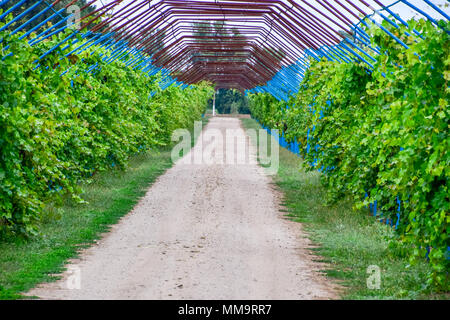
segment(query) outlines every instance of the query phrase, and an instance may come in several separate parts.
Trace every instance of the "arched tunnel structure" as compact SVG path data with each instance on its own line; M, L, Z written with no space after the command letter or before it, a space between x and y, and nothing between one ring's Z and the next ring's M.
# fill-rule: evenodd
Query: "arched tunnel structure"
M449 19L448 13L439 1L385 0L316 0L294 1L290 0L268 1L259 0L253 1L229 0L223 1L189 0L134 1L114 0L90 1L16 1L2 0L0 6L6 10L0 15L0 21L13 12L15 18L3 26L2 31L13 25L13 33L33 26L22 38L29 37L35 29L41 32L28 42L33 45L69 28L74 31L48 52L61 48L78 33L86 40L71 52L63 52L67 56L79 53L93 45L107 48L111 53L108 61L120 59L129 66L150 74L161 71L165 76L163 87L173 84L188 85L204 80L214 82L217 88L234 88L241 91L268 92L280 99L287 99L290 92L296 92L308 65L310 57L318 60L323 58L344 63L352 61L364 62L370 70L379 50L371 45L369 36L363 26L376 25L407 49L406 44L382 25L381 21L387 21L391 26L407 25L406 16L415 15L429 20L436 24L437 19ZM43 21L37 25L32 25L35 20ZM421 37L416 31L413 36ZM41 26L49 25L42 31Z
M407 245L412 257L430 261L429 282L448 287L450 244L448 234L450 161L449 114L450 48L450 1L444 0L57 0L0 0L0 233L28 234L36 228L47 199L62 199L63 194L76 197L81 193L79 183L88 181L98 172L118 167L125 168L131 157L171 143L171 136L178 129L188 127L203 116L216 89L235 89L247 96L254 105L250 109L258 129L279 130L276 135L280 144L302 158L302 162L308 169L322 172L321 179L333 201L349 196L358 209L367 208L376 218L396 230L399 242Z

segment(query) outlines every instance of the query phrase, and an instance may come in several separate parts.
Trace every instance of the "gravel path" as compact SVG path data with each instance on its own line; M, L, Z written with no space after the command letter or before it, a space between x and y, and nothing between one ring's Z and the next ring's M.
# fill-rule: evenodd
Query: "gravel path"
M62 279L53 283L43 284L27 293L46 299L329 299L336 298L334 286L316 271L322 266L313 260L307 249L311 244L302 232L300 224L286 220L279 210L280 196L271 183L270 177L256 163L254 150L251 146L250 159L245 165L232 165L210 164L195 165L178 163L157 180L137 206L95 245L82 251L80 259L71 261L70 270L64 273ZM239 139L246 139L239 120L234 118L212 118L202 134L232 128L239 130ZM208 148L208 143L194 147L192 152L200 154Z

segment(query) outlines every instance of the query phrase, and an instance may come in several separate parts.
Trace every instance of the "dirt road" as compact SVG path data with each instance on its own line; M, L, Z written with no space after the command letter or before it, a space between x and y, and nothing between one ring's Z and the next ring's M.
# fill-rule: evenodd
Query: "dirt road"
M243 165L211 164L188 164L178 163L158 179L131 213L125 217L94 246L83 251L80 259L74 260L60 281L43 285L26 293L46 299L325 299L336 298L332 286L317 271L321 266L313 262L307 248L310 244L302 232L300 224L286 220L279 211L280 195L271 184L271 180L255 162L255 152L253 146L250 155L252 160ZM212 118L203 133L216 129L224 132L226 128L240 129L238 139L246 139L245 132L241 129L239 120L232 118ZM209 146L205 144L195 146L192 152L200 154Z

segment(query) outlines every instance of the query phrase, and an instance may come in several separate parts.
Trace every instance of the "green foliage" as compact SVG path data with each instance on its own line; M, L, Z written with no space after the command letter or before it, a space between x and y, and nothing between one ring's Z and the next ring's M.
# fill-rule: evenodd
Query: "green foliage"
M213 91L209 85L202 84L183 90L177 87L170 87L162 92L157 83L160 75L149 77L127 68L120 62L106 64L98 54L90 54L101 49L93 47L79 55L61 59L62 53L57 49L40 61L40 68L35 69L35 61L45 52L63 39L67 34L61 34L32 48L24 41L18 39L20 34L10 36L8 32L0 32L2 54L0 62L0 235L4 236L33 234L45 203L57 201L67 194L80 201L80 182L89 180L95 173L114 167L125 168L131 156L168 143L174 129L192 126L194 121L200 118ZM95 72L87 73L87 68L98 63ZM11 47L7 50L2 49L7 45Z
M389 240L394 234L394 230L388 226L376 222L370 215L362 214L364 210L352 211L352 200L345 198L330 205L323 202L327 189L321 185L320 178L321 174L317 171L306 172L304 168L298 170L303 160L286 149L280 148L279 170L273 179L283 193L283 205L286 209L286 217L302 223L302 229L307 232L308 236L314 243L313 253L317 254L320 261L326 262L323 269L328 277L338 279L343 290L339 290L339 295L341 299L363 300L410 299L448 299L449 295L445 293L439 294L431 287L426 289L426 278L431 269L430 264L424 261L411 265L407 256L400 250L392 250L389 246ZM372 265L380 266L381 278L380 289L375 290L367 288L367 268ZM241 119L245 128L258 130L261 128L254 119ZM251 138L255 145L259 144L257 136ZM268 145L274 137L268 135L266 140Z
M249 114L250 112L248 105L248 98L239 91L235 89L218 89L216 95L216 109L219 114L231 114L235 113L244 114ZM211 109L213 105L213 101L212 98L209 102L209 108Z
M408 51L379 28L369 29L375 46L379 46L382 54L378 56L373 72L369 73L362 64L340 64L327 61L314 62L306 75L299 93L290 100L288 109L268 95L252 95L250 106L253 115L264 125L282 130L289 141L296 139L302 144L301 153L310 170L321 168L327 173L322 176L322 181L327 188L329 201L335 201L351 194L357 209L376 201L384 217L397 221L397 199L401 200L401 216L396 237L411 257L411 263L425 258L429 249L428 258L433 269L429 276L429 282L445 290L449 289L448 275L449 263L446 254L449 245L449 211L450 139L448 134L450 119L448 102L450 71L449 36L444 30L434 27L430 21L409 21L410 28L394 29L384 25L409 46ZM413 27L423 35L424 39L407 36L404 31L411 33ZM444 28L450 29L450 22L440 22Z
M283 126L280 120L284 119L283 114L285 114L285 103L278 100L269 94L254 94L250 96L250 108L252 116L259 120L262 124L273 129L283 130Z

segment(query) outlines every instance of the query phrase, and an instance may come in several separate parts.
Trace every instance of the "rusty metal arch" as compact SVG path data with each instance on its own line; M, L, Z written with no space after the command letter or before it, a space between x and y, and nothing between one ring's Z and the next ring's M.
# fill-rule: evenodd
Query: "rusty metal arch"
M404 4L433 21L432 17L411 2L418 0L361 0L357 1L347 0L254 0L250 1L234 0L143 0L131 1L117 0L65 1L57 0L51 3L44 1L13 1L15 8L8 7L9 0L0 0L0 6L8 9L0 16L0 21L9 13L21 8L24 10L13 19L23 18L35 5L45 3L48 7L42 11L54 10L54 21L63 21L68 18L55 9L63 4L65 8L82 3L80 20L81 28L73 33L80 33L92 43L112 50L108 62L124 56L129 56L125 64L137 66L146 72L164 71L167 86L175 82L187 85L206 80L213 82L217 88L235 88L243 92L248 90L269 92L281 99L294 90L308 66L308 58L336 60L341 62L362 61L370 68L378 49L370 47L370 38L358 24L373 23L383 28L373 16L374 12L383 19L394 25L407 23L389 8L398 3ZM449 15L430 0L420 0L443 17L449 20ZM30 40L31 45L44 39L45 34L40 38ZM94 12L85 10L91 5L96 5ZM38 14L29 17L30 21L37 18ZM399 38L391 36L401 43Z

